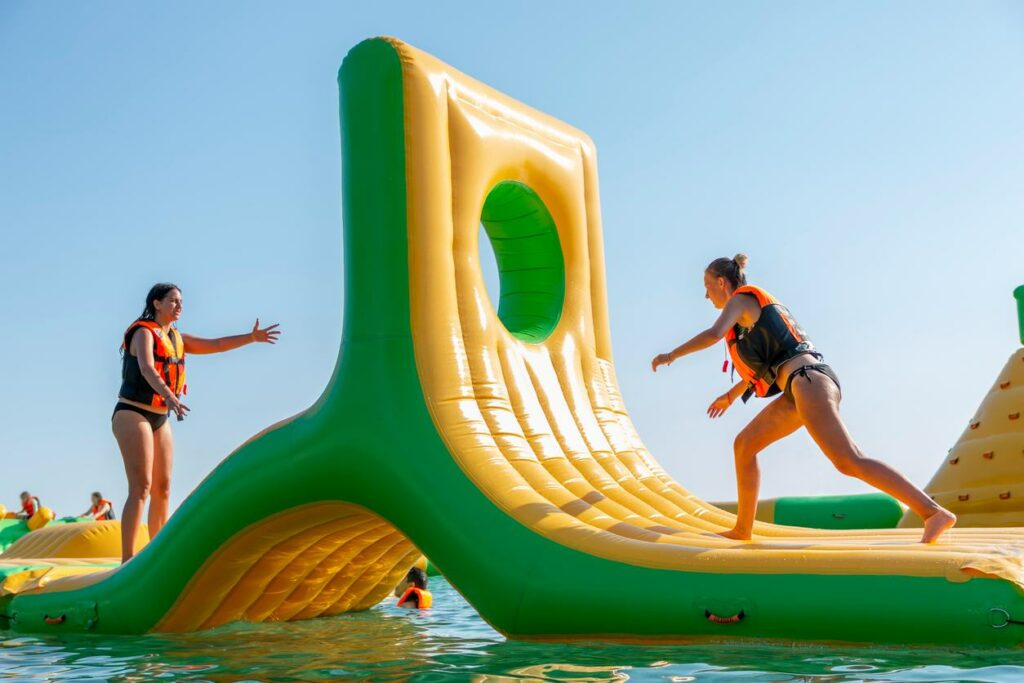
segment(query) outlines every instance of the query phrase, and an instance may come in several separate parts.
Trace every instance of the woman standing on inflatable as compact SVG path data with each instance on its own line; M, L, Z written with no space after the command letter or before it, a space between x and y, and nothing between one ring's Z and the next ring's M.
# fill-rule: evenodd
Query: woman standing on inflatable
M655 356L651 370L726 339L728 351L742 380L708 407L708 416L716 419L738 398L781 396L767 405L735 438L734 451L738 493L738 509L734 528L721 534L729 539L750 540L757 506L760 475L756 456L771 444L803 426L840 473L860 479L900 500L924 520L923 543L931 543L956 523L956 515L945 509L891 467L865 456L853 441L839 414L841 392L838 379L786 308L763 289L746 284L745 268L747 257L741 253L734 258L716 258L703 273L706 296L722 313L712 326L670 352Z
M147 497L151 497L148 518L149 535L153 538L166 522L173 456L173 441L168 415L173 412L180 422L190 410L180 400L185 391L185 353L209 354L227 351L255 342L276 343L279 333L277 324L260 329L258 318L250 333L214 339L206 339L180 333L174 326L183 312L181 290L173 284L162 283L153 286L147 296L143 313L125 332L122 345L122 384L112 418L112 428L123 458L129 489L122 516L122 563L134 556L134 543Z

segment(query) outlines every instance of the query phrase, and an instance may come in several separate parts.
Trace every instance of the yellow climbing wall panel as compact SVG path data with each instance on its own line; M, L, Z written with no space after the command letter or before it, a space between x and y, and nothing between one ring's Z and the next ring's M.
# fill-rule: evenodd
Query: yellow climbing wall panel
M1010 357L963 433L927 486L926 491L938 502L959 515L958 527L1009 527L1024 526L1024 349L1020 349ZM900 522L901 527L920 526L920 519L908 512Z

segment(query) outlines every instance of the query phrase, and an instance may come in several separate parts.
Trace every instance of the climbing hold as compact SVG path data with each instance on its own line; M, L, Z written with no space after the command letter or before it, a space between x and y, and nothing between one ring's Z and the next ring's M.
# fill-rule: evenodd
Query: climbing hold
M994 458L994 451L987 451L989 452L984 452L982 455L984 459L991 460Z
M1008 416L1010 420L1016 420L1020 418L1020 412L1018 411L1019 412L1012 413Z
M960 494L962 495L958 495L958 500L961 502L965 502L969 500L970 496L970 494Z
M980 420L977 420L970 423L970 429L973 430L977 429L980 425Z
M952 458L954 459L949 460L949 464L952 465L956 465L959 461L959 457Z
M1005 381L1007 382L1000 383L999 386L1000 389L1005 389L1009 387L1010 385L1010 381Z
M1002 500L1006 500L1010 498L1011 496L1011 491L1007 491L999 494L999 499Z

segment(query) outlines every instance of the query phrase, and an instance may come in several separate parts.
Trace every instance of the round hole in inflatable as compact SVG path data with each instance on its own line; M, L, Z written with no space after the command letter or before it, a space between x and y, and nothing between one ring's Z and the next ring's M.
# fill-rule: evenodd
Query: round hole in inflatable
M508 331L518 339L532 343L542 342L553 332L561 316L565 294L565 270L562 251L554 220L539 195L526 185L517 181L501 181L488 192L481 214L481 224L493 251L499 289L497 315ZM485 280L488 268L484 266ZM491 290L492 305L495 299ZM481 262L487 263L482 255Z

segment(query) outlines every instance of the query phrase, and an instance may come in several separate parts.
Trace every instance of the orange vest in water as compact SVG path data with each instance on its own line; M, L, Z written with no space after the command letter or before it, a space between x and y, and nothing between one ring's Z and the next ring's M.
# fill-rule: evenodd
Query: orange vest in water
M397 604L398 606L402 606L412 595L416 595L418 599L418 605L419 609L426 609L432 607L432 594L428 590L415 587L410 587L402 595Z

